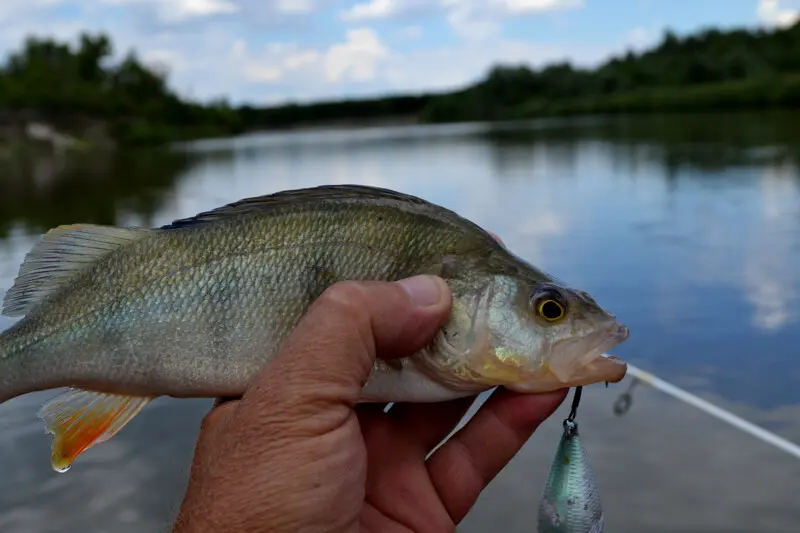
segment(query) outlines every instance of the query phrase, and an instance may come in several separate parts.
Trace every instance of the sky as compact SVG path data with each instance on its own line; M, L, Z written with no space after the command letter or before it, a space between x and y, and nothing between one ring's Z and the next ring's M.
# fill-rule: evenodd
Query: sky
M112 38L117 58L133 48L144 61L168 69L170 85L185 97L201 100L224 97L232 103L270 104L452 89L478 80L494 63L525 64L537 67L566 59L577 65L592 65L630 49L639 50L657 43L667 28L681 35L711 26L723 28L791 25L800 17L800 0L322 0L0 0L0 55L19 47L26 35L50 36L73 42L80 31L104 31Z

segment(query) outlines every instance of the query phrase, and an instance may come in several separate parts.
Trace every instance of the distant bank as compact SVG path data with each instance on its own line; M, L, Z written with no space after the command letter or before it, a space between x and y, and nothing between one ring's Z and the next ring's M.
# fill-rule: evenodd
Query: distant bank
M508 120L560 115L783 108L800 108L800 23L786 29L705 30L681 37L667 31L659 44L643 52L622 54L594 68L577 68L568 63L553 64L537 70L524 65L495 65L481 81L462 89L446 93L391 96L266 107L234 106L223 100L209 103L188 102L168 87L166 75L142 64L132 50L120 65L106 66L113 47L109 36L83 34L76 48L50 39L31 38L0 67L0 155L32 141L30 130L48 133L38 140L63 149L165 144L170 142L241 134L252 131L471 121ZM37 116L36 120L24 118L24 112Z

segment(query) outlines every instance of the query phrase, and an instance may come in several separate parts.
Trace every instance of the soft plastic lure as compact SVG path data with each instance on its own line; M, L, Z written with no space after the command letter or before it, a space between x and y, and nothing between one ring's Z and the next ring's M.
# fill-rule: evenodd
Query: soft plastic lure
M538 526L538 533L602 533L604 528L604 517L594 474L587 454L578 436L578 426L575 420L577 409L580 402L582 387L577 387L574 396L570 415L563 423L563 431L539 507Z

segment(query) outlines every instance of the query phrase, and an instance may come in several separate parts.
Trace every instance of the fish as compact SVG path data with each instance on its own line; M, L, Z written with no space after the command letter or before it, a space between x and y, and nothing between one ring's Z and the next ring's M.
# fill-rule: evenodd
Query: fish
M539 505L538 524L538 533L603 533L604 517L595 476L588 456L579 436L577 424L570 420L564 420L564 428Z
M447 321L427 347L399 360L377 359L361 392L360 402L434 402L472 396L499 386L526 393L543 392L580 384L622 380L628 367L620 358L605 356L605 351L628 338L629 330L581 289L572 288L510 252L485 230L451 210L407 193L361 185L323 185L248 198L155 228L121 227L85 223L62 225L49 230L27 254L11 289L4 296L2 314L22 318L0 335L0 403L30 392L68 387L67 391L42 405L38 413L52 437L51 467L58 472L66 472L81 453L113 437L157 397L190 398L239 398L257 373L271 362L311 304L333 284L348 280L394 281L421 273L442 276L453 292L453 305Z

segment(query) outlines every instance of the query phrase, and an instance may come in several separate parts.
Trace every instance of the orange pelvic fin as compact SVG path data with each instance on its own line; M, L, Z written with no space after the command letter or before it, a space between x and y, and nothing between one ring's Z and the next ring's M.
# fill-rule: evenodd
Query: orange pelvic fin
M54 470L61 472L66 472L78 456L96 444L109 440L141 411L155 397L136 397L95 392L78 389L73 389L43 404L38 415L45 423L47 432L53 434L51 463Z

